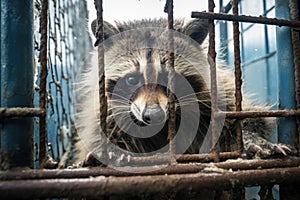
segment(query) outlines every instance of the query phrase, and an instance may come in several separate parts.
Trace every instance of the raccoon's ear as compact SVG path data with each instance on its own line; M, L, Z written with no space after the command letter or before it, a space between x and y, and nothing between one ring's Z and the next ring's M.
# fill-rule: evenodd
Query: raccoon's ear
M104 39L106 39L114 35L119 33L119 32L113 25L108 22L104 21L103 23L104 27ZM97 24L97 20L93 20L93 22L91 24L91 28L94 35L96 38Z
M187 24L183 27L182 33L186 34L187 35L196 41L200 44L202 44L202 43L206 37L208 33L208 20L198 19L194 20L192 20Z

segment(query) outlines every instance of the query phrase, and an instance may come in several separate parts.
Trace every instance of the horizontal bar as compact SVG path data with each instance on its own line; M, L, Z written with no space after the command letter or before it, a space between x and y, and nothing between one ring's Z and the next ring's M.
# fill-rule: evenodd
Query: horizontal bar
M188 162L200 162L198 161L204 162L213 161L215 158L215 154L213 153L210 153L206 154L189 154L177 155L176 158L177 162L181 163ZM239 153L237 152L219 152L219 158L222 160L231 159L235 159L239 157Z
M76 169L44 170L33 170L11 171L7 171L0 174L0 180L14 180L37 179L52 179L81 178L85 178L99 176L119 176L119 177L140 175L155 175L176 174L193 173L197 173L203 170L203 169L211 167L213 165L210 163L192 163L188 164L180 164L168 166L153 166L131 167L121 167L112 169L107 167L81 168ZM279 159L261 160L257 159L251 160L229 160L224 162L214 163L212 164L215 166L222 169L230 169L234 171L239 170L262 169L276 168L295 167L300 165L300 158L291 158L289 159ZM142 173L137 173L139 171Z
M257 23L271 25L285 26L294 27L300 27L300 21L292 20L288 20L273 18L269 18L261 16L257 17L253 16L237 15L227 14L216 13L206 12L192 12L191 18L201 18L215 20L222 20L235 21L242 22Z
M231 118L242 119L247 118L266 117L283 117L300 116L300 110L279 110L273 111L275 110L271 110L269 111L250 111L232 112L223 112L221 111L216 113L216 116L219 117L224 117L224 114L227 118Z
M170 155L168 154L162 154L158 155L141 157L130 157L130 161L127 163L123 163L124 165L128 165L132 166L141 164L146 165L164 164L168 164L170 161ZM176 162L180 163L193 162L204 162L213 161L215 157L215 155L211 153L204 153L200 154L181 154L175 155L176 161ZM239 154L236 152L221 152L219 156L221 160L230 159L235 159L239 157Z
M45 110L38 108L31 108L17 107L15 108L0 108L0 119L8 118L19 117L38 117L45 116L46 113Z
M143 194L154 194L159 192L163 193L169 191L178 191L186 189L194 191L198 191L204 188L225 189L240 186L244 186L271 184L296 184L300 182L300 167L294 167L290 168L285 168L257 170L238 171L232 172L231 171L221 172L186 174L167 175L147 176L117 177L110 176L108 177L101 176L78 179L54 179L32 180L22 180L0 181L0 195L1 199L24 198L28 199L33 198L55 198L66 197L70 198L74 197L78 198L87 197L99 197L105 195L115 195L132 194L136 195Z
M222 117L225 115L229 118L235 118L240 119L245 118L266 117L285 117L296 116L300 116L300 110L279 110L277 111L252 111L232 112L223 112L221 111L216 113L217 118L218 117ZM39 108L0 108L0 119L6 118L19 117L37 117L44 116L46 112L43 110Z

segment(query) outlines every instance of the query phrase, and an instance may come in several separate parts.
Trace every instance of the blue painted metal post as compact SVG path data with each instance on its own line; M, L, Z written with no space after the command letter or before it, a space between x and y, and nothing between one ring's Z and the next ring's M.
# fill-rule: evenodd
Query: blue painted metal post
M1 44L1 59L0 77L1 81L0 90L0 107L33 107L33 60L34 56L33 51L33 0L1 0ZM9 158L11 167L21 166L32 167L33 165L33 119L29 118L24 118L20 119L10 119L2 120L0 124L1 142L1 150L6 152Z
M288 109L295 109L296 105L295 96L295 83L294 70L293 55L291 39L291 33L290 28L286 27L277 27L276 30L277 54L278 62L279 101L279 110ZM278 138L280 142L288 144L295 146L297 137L296 130L296 123L294 118L282 118L279 120L278 131ZM286 19L290 19L289 5L289 1L285 0L275 0L275 13L277 18Z

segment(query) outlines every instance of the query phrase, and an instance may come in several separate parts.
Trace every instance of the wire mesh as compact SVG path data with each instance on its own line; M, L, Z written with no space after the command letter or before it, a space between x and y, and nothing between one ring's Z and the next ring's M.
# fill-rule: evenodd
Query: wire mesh
M124 173L107 168L102 169L80 170L27 171L21 172L9 172L1 175L0 189L1 196L10 197L23 194L27 197L52 197L71 197L77 197L83 193L87 196L94 197L98 195L124 194L135 192L146 193L164 192L174 188L174 183L177 190L185 188L191 185L197 185L196 190L205 187L217 187L221 188L228 187L255 185L259 184L291 183L300 182L294 174L300 174L299 169L295 166L299 166L299 159L290 160L260 160L243 162L239 160L232 162L215 163L215 167L236 170L254 169L250 171L227 172L222 174L214 173L208 175L197 173L206 168L211 168L209 164L190 164L183 165L179 164L150 173L141 174L145 177L137 177ZM46 94L47 107L41 109L47 109L46 121L48 126L41 129L47 130L48 148L44 154L36 148L36 157L37 163L48 154L59 161L72 141L75 133L73 113L74 106L72 82L76 79L77 74L92 46L87 30L86 24L87 15L86 2L78 0L46 0L41 3L49 3L49 26L48 64L49 72L47 77ZM192 16L210 19L211 29L210 33L211 43L214 43L214 28L213 20L233 20L235 25L234 32L236 49L240 49L238 38L238 22L243 21L284 26L299 27L299 21L291 20L281 20L262 17L244 16L237 15L237 1L233 1L234 15L199 12L194 12ZM237 112L216 112L214 118L225 115L229 118L242 119L250 117L283 117L300 116L299 105L297 110L268 111L264 112L250 111L241 111L241 72L239 71L241 62L240 58L236 58L237 80ZM218 153L219 158L214 155L175 155L176 162L183 162L216 161L220 158L237 158L241 152L230 152ZM27 116L45 116L44 110L36 109L9 109L1 108L0 117ZM168 160L170 155L158 157L132 158L131 162L144 163L161 159ZM36 55L42 52L41 44L43 40L38 32L36 38ZM215 59L214 44L212 44L210 56ZM39 132L36 128L35 141L42 140L37 136ZM41 2L36 0L37 10L40 9ZM95 189L100 187L105 189L95 193ZM241 149L241 138L238 137L239 149ZM260 171L255 169L275 168L279 168ZM102 176L98 179L88 178L92 176ZM214 2L210 1L211 12ZM177 174L171 177L164 174ZM297 53L295 62L298 67ZM118 177L106 178L111 175ZM39 96L36 92L36 102ZM16 176L21 180L15 181ZM42 123L37 119L35 123ZM155 178L149 175L158 175ZM43 89L36 87L37 91ZM244 32L252 27L247 27ZM225 10L231 10L226 6ZM294 38L298 36L296 31ZM241 52L237 51L238 57ZM40 65L38 62L38 70Z
M40 153L40 159L36 159L37 162L48 154L57 161L59 161L70 145L75 136L74 117L74 100L73 87L77 76L83 67L88 54L92 50L91 40L87 30L87 26L88 14L86 2L78 0L65 1L61 0L51 0L42 4L49 4L49 11L48 26L46 25L49 29L47 33L49 42L47 50L48 54L46 55L48 59L47 64L49 70L47 76L41 77L37 80L37 83L44 79L46 82L45 88L47 93L45 99L47 102L47 115L45 120L47 121L47 129L40 127L40 131L36 129L35 138L38 142L42 137L38 137L38 133L43 131L47 131L47 137L44 141L45 146L43 151L42 144L39 146L42 150ZM36 47L42 46L40 33L36 33ZM36 0L37 10L40 10L41 2ZM37 48L37 55L41 53L41 49ZM36 27L36 29L44 30L45 27ZM39 24L39 18L37 18L37 24ZM38 71L40 66L38 62ZM38 99L37 93L35 98ZM42 91L42 95L46 91ZM38 88L40 91L42 88Z

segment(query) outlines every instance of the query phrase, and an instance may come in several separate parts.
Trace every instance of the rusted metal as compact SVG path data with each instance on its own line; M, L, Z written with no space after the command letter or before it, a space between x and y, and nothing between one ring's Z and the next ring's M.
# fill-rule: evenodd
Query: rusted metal
M253 16L237 15L225 14L218 13L204 12L192 12L191 17L194 18L198 18L220 20L226 20L231 21L242 22L257 23L271 25L283 26L287 26L297 28L295 27L300 27L300 21L292 20L288 20L272 18L269 18L261 16L257 17Z
M47 107L47 92L46 87L48 71L48 67L47 63L48 63L47 57L48 51L47 53L48 45L48 26L49 8L49 4L48 0L44 0L40 3L42 3L41 13L40 24L41 39L40 52L40 69L41 67L40 74L40 86L39 84L40 89L39 93L40 97L39 102L40 109L45 111ZM39 140L40 140L39 147L39 155L40 167L43 168L43 163L46 162L47 158L47 124L46 115L42 115L44 116L40 116L39 125L39 133L40 131Z
M169 115L168 126L169 151L170 153L171 159L171 163L175 164L176 162L175 155L176 149L175 142L174 138L176 133L175 122L176 122L175 105L175 97L174 93L175 89L175 85L174 83L175 79L174 58L175 60L174 53L174 40L173 35L174 27L173 6L174 8L173 1L174 0L166 0L166 4L165 9L167 11L168 15L168 28L169 32L168 37L168 61L167 65L169 70L168 77L168 88L170 92L168 94Z
M214 22L211 18L209 21L209 49L208 51L209 55L214 63L216 62L216 58L215 43L215 29ZM209 0L208 2L209 12L214 12L215 4L213 0ZM216 82L216 75L215 68L217 67L213 66L214 70L212 69L210 69L214 71L214 77L211 77L211 79L213 79L215 83L215 84L211 86L216 88L217 87ZM216 102L216 99L213 100ZM214 105L217 106L217 104Z
M168 175L146 176L118 177L106 177L102 176L76 179L54 179L32 180L22 180L0 181L0 194L1 198L39 198L66 197L70 198L75 197L99 197L103 195L120 195L127 194L131 195L146 194L154 194L159 192L178 191L188 188L194 191L198 191L204 188L223 189L241 186L248 186L262 184L296 184L300 182L300 167L293 167L289 168L285 168L258 170L237 171L233 172L229 171L206 173L184 174Z
M197 162L207 162L212 161L216 158L215 157L214 153L210 153L206 154L183 154L175 155L176 160L178 163ZM167 154L164 154L160 155L151 156L143 157L131 157L130 159L130 163L128 164L145 164L149 165L162 164L166 164L169 159L169 155ZM222 152L220 153L219 154L219 159L225 160L228 159L233 159L238 158L238 153L236 152Z
M235 78L235 108L237 112L242 111L242 74L241 67L240 48L239 44L240 46L239 33L240 35L239 28L239 22L234 21L233 24L233 34L234 54L234 64L235 72L234 70ZM236 128L237 140L236 138L237 144L237 151L241 153L243 148L242 129L242 122L241 120L237 120L235 124L236 124ZM234 15L238 15L238 0L233 0L232 3L232 10Z
M277 111L271 110L268 110L264 111L244 111L238 112L230 111L226 112L220 111L217 113L216 112L217 117L221 117L222 119L225 115L228 118L243 119L247 118L266 117L283 117L300 116L300 110L275 110Z
M215 40L215 29L214 20L209 20L209 29L208 27L209 35L209 47L208 52L209 58L208 58L210 66L211 82L211 124L212 144L212 152L214 155L214 161L217 162L219 161L219 146L217 141L219 139L217 131L218 131L217 124L217 119L214 114L218 111L217 101L218 97L217 90L217 84L216 65L216 61ZM208 0L208 6L209 12L213 12L215 7L215 5L213 0Z
M100 125L101 129L99 134L107 134L107 127L106 123L107 113L107 97L105 91L105 74L104 53L104 49L103 45L104 37L103 13L103 4L102 0L95 0L94 2L97 13L97 26L96 39L95 46L98 46L98 66L99 88L99 94L100 116ZM100 145L102 149L102 153L101 155L102 159L106 158L107 154L105 137L103 137L102 144L98 144Z
M199 163L181 164L165 166L153 166L125 167L113 168L103 167L85 168L57 170L37 170L7 171L0 174L0 180L14 180L37 179L56 179L79 178L84 178L100 176L116 176L120 177L141 175L139 176L151 175L180 174L197 173L210 168L215 167L221 169L237 171L238 170L243 170L258 169L258 171L264 169L279 168L296 167L300 165L300 158L290 158L288 159L277 159L263 160L259 159L249 160L240 160L242 159L234 160L229 160L224 162L214 163ZM252 174L255 175L256 171Z
M213 153L209 153L207 154L190 154L178 155L176 156L177 160L177 162L183 163L190 162L206 162L213 161L215 158L215 154ZM239 155L238 152L232 151L234 152L219 152L218 158L221 160L233 159L238 158Z
M15 107L17 108L0 108L0 123L3 119L7 118L22 117L40 117L45 116L46 113L45 110L43 110L39 108L25 108L21 107L19 108Z
M295 73L295 77L296 99L297 109L300 110L300 35L299 30L292 29L292 40L294 59ZM299 9L298 11L299 6L299 2L296 0L290 0L290 11L291 19L294 20L298 20L299 22ZM300 119L299 115L296 119L297 123L297 128L298 132L297 137L297 146L299 156L300 154Z
M107 101L105 93L105 75L104 70L105 72L104 59L104 49L102 45L102 43L104 40L103 19L103 13L102 0L95 0L95 5L97 12L97 32L96 34L97 42L94 44L98 46L98 63L99 83L99 105L101 105L100 112L100 116L101 126L102 130L106 132L106 125L107 105Z

